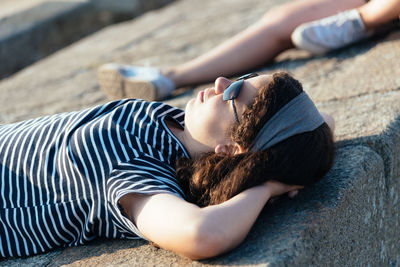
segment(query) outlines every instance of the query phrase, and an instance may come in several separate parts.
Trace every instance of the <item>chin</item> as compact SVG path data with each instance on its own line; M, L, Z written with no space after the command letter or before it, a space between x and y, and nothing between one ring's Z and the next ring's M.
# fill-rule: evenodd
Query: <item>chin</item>
M196 99L193 98L189 100L186 105L185 109L185 113L186 113L193 108L191 107L193 106Z

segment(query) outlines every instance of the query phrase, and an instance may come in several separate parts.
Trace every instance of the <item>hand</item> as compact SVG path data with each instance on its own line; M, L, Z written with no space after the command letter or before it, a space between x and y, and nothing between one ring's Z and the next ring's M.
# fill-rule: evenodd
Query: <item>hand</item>
M288 196L289 198L293 198L297 195L299 191L297 190L293 190L295 191L290 191L288 192Z
M283 194L288 193L288 196L292 198L298 193L298 190L304 188L303 186L295 185L291 185L285 184L274 180L270 180L266 182L265 181L264 185L267 186L270 196L268 197L272 198Z

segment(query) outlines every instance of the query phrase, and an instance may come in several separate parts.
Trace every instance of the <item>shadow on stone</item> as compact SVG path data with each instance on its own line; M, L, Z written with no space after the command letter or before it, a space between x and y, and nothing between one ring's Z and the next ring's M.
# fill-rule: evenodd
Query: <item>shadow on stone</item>
M224 256L202 262L211 265L238 264L242 265L295 266L311 265L316 266L331 265L340 266L383 265L396 263L398 259L398 252L400 248L398 241L400 237L399 226L398 203L400 188L398 167L400 151L400 118L398 118L381 134L339 142L335 165L325 178L314 186L301 191L294 201L284 196L278 201L265 207L246 240L239 248Z
M318 56L314 56L307 52L295 49L288 50L277 56L272 64L255 69L252 71L259 72L272 72L283 69L288 71L292 71L297 69L313 61L317 61L333 59L340 61L359 56L361 56L378 45L381 45L382 43L389 42L400 39L400 31L395 32L388 32L382 33L371 38L343 48L333 51L323 55ZM384 38L389 35L390 33L390 38Z
M145 0L128 1L122 0L114 1L92 0L90 1L48 1L29 9L5 18L0 19L0 60L2 63L0 66L0 79L4 78L72 43L109 25L128 20L138 16L150 10L163 6L175 0Z
M113 258L122 260L119 253L123 253L128 250L137 248L142 246L148 244L148 242L143 240L117 240L97 239L84 246L80 246L77 248L72 247L65 249L58 255L51 260L50 265L53 266L60 266L69 264L80 263L90 260L91 265L105 265L107 262L107 258Z

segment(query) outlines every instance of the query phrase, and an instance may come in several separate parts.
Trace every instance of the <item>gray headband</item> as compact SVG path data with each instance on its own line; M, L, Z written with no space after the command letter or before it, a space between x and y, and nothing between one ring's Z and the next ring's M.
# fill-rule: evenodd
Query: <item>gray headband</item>
M283 107L275 114L272 117L263 127L256 137L249 150L253 152L258 151L265 150L282 141L294 135L315 130L317 128L325 122L323 118L320 114L315 105L305 92L302 92Z

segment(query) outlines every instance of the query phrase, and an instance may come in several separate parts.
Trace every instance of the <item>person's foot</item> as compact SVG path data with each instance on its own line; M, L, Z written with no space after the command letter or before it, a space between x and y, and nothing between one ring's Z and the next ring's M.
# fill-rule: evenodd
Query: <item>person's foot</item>
M326 18L299 25L292 33L291 38L294 45L298 48L306 50L314 54L322 54L332 50L340 48L358 41L370 36L373 33L367 31L360 15L356 9L352 9Z
M131 98L135 98L149 100L160 100L170 95L175 88L174 83L168 78L161 73L159 69L148 67L141 67L125 65L111 64L105 64L98 69L98 80L103 91L112 99Z

